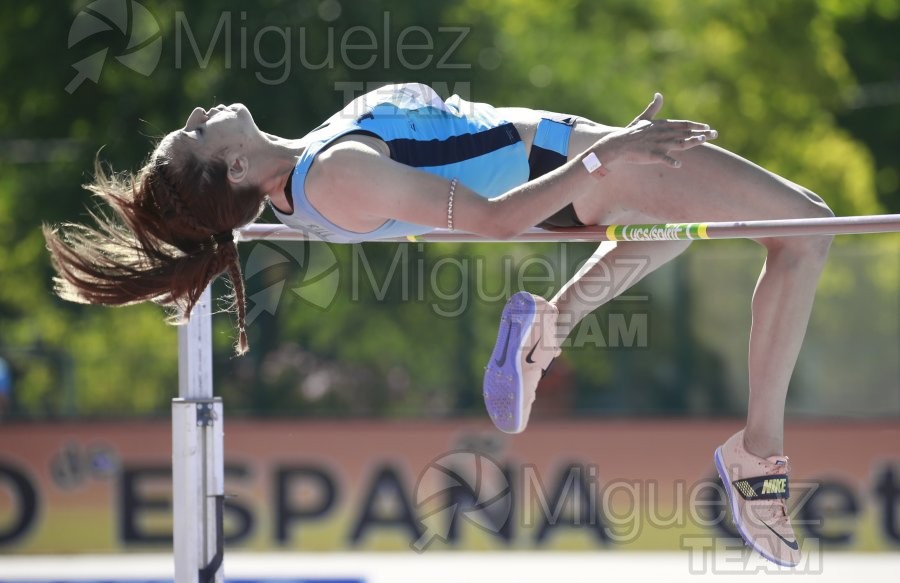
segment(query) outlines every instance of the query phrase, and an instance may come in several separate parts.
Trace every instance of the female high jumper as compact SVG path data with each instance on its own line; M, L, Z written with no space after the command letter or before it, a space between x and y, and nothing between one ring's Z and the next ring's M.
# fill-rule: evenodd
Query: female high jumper
M810 191L711 144L718 132L698 122L655 119L663 104L660 94L625 128L602 125L577 116L469 102L457 96L442 100L431 88L417 83L388 86L357 98L302 139L286 139L259 131L247 109L240 104L193 110L184 126L163 137L137 176L114 176L97 167L95 181L87 187L110 205L116 216L96 215L97 229L74 224L44 231L58 274L56 292L68 300L109 305L154 301L173 308L177 318L184 319L209 283L225 271L234 288L238 322L237 352L246 352L244 289L233 231L255 221L267 201L282 222L334 242L355 242L426 233L434 228L456 229L495 239L507 239L536 225L569 227L615 223L723 221L823 217L833 216L826 204ZM794 566L800 561L799 546L785 508L789 467L783 451L784 407L789 380L804 337L818 280L832 239L827 236L760 239L768 254L753 296L749 354L749 402L746 426L715 450L714 461L724 483L737 528L749 546L779 565ZM484 396L488 412L499 429L513 434L525 429L540 377L580 319L625 290L615 283L636 279L618 258L639 256L647 260L641 278L685 251L688 241L602 244L585 266L550 300L522 292L513 295L503 310L497 342L485 371Z

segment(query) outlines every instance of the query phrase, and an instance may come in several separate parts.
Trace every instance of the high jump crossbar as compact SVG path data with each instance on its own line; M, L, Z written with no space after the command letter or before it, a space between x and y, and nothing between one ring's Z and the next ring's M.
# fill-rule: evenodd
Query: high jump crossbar
M463 232L437 229L423 235L378 239L377 242L588 242L615 241L658 241L749 238L880 233L900 231L900 214L749 221L608 225L548 229L534 228L514 237L500 241ZM321 240L305 232L280 224L252 224L238 231L238 240L243 242L257 240L282 241L317 241Z
M223 583L223 533L224 476L223 407L221 399L214 397L212 377L211 292L208 287L194 308L187 324L179 328L179 398L172 401L173 453L173 535L176 583ZM380 242L571 242L692 240L879 233L900 231L900 214L809 219L768 220L763 221L617 225L548 230L535 228L505 241L500 241L456 231L437 230L416 237L384 239ZM255 224L239 230L237 240L241 242L257 240L280 241L317 241L306 233L278 224Z

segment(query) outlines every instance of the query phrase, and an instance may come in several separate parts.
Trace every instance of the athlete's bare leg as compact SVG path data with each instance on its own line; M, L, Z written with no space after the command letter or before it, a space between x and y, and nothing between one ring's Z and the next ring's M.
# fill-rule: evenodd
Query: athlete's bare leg
M633 221L652 218L657 222L721 221L834 216L817 195L718 147L706 145L672 155L682 162L682 167L623 165L613 167L609 175L598 181L597 192L575 201L576 213L585 224ZM829 250L831 236L761 239L757 241L767 249L767 257L752 299L752 322L749 345L749 401L745 445L750 452L761 457L783 454L783 417L787 390L809 319L817 283ZM566 336L580 319L622 291L612 286L612 293L596 294L597 281L621 272L622 258L639 257L647 261L644 276L685 250L686 243L620 242L614 250L601 246L593 258L593 266L578 273L552 300L560 311L560 338ZM570 155L588 149L611 127L579 121L570 139Z

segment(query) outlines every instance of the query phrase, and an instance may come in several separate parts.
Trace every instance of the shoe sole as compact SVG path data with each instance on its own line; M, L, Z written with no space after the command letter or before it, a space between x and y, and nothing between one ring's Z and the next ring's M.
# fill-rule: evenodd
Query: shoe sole
M483 390L484 401L489 416L496 427L506 433L520 433L528 421L524 417L523 381L519 351L524 338L528 338L535 321L536 306L533 296L525 292L519 292L510 298L503 310L496 343L485 371Z
M715 450L714 460L718 475L722 481L725 492L729 502L734 523L740 535L746 544L753 550L766 559L780 566L787 567L795 567L798 563L792 563L783 561L771 556L756 545L746 531L744 527L738 505L737 494L733 493L733 488L730 477L727 473L721 446Z

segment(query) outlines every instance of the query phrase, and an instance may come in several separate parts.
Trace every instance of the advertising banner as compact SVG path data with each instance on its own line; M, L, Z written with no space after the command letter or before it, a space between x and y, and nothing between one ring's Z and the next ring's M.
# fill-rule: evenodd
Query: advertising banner
M738 421L596 420L536 423L520 436L503 435L481 421L412 421L232 420L225 419L226 492L224 530L228 548L252 551L401 551L419 554L428 550L705 550L726 544L739 545L713 464L713 450L739 427ZM0 426L0 554L165 552L172 547L171 423L163 421L26 423ZM793 468L788 509L801 545L815 550L900 551L900 424L888 422L789 422L786 441Z

